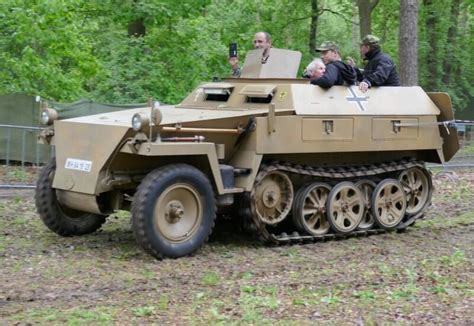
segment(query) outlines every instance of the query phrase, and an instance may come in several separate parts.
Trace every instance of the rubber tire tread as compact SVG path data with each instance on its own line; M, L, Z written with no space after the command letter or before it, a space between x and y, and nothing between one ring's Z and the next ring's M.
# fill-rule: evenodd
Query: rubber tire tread
M45 225L52 231L62 236L70 236L83 235L92 233L101 227L105 221L107 216L83 212L82 217L70 217L62 210L57 199L55 190L52 186L53 178L49 177L56 171L56 161L54 156L43 168L40 172L36 187L35 196L35 202L38 214ZM80 211L74 210L73 211L80 213Z
M196 168L186 164L174 164L158 168L149 173L142 181L136 191L132 205L132 227L135 238L137 242L143 249L147 253L158 259L169 258L177 258L193 254L201 248L203 244L207 241L215 225L216 214L217 210L213 188L206 175ZM200 195L203 212L202 222L193 237L181 243L173 243L168 241L158 233L154 227L153 222L154 215L153 212L156 202L163 191L176 183L186 183L192 185Z

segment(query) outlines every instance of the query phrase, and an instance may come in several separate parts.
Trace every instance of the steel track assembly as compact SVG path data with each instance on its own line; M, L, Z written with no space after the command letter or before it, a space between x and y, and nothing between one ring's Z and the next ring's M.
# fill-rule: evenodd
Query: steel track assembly
M391 230L403 231L423 215L425 209L430 203L432 191L431 174L425 167L424 162L410 159L377 164L342 167L312 167L281 162L268 162L261 167L252 190L246 197L243 212L246 216L246 220L252 223L251 228L260 239L266 242L277 244L305 243L384 233ZM297 182L294 190L292 180L307 179Z

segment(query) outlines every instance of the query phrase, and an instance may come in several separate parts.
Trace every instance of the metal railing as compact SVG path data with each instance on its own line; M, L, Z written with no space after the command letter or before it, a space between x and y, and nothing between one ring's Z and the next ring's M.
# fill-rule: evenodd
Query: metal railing
M42 145L37 142L37 136L39 131L44 128L32 126L10 125L0 124L0 157L0 188L33 188L36 177L43 163L54 156L54 147Z

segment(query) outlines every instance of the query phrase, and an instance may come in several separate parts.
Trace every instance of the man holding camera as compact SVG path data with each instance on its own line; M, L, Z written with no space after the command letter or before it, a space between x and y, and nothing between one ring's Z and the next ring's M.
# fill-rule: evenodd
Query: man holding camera
M262 63L266 63L270 54L270 50L272 43L271 35L269 33L261 31L263 32L257 32L254 37L253 43L255 49L264 49L262 56ZM241 69L239 66L239 61L238 56L232 56L232 54L229 58L229 63L232 69L232 77L240 77L241 73Z

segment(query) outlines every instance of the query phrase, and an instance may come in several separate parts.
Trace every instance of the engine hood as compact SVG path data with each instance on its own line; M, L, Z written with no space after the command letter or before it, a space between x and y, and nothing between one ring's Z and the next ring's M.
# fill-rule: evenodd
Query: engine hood
M192 109L173 106L161 106L160 109L163 117L160 125L171 125L179 123L184 123L197 121L212 120L258 115L268 112L268 108L246 109L237 110L233 109ZM150 114L150 108L138 108L136 109L132 109L94 115L75 118L64 120L62 121L92 124L117 126L126 127L131 127L131 119L135 113L141 113Z

